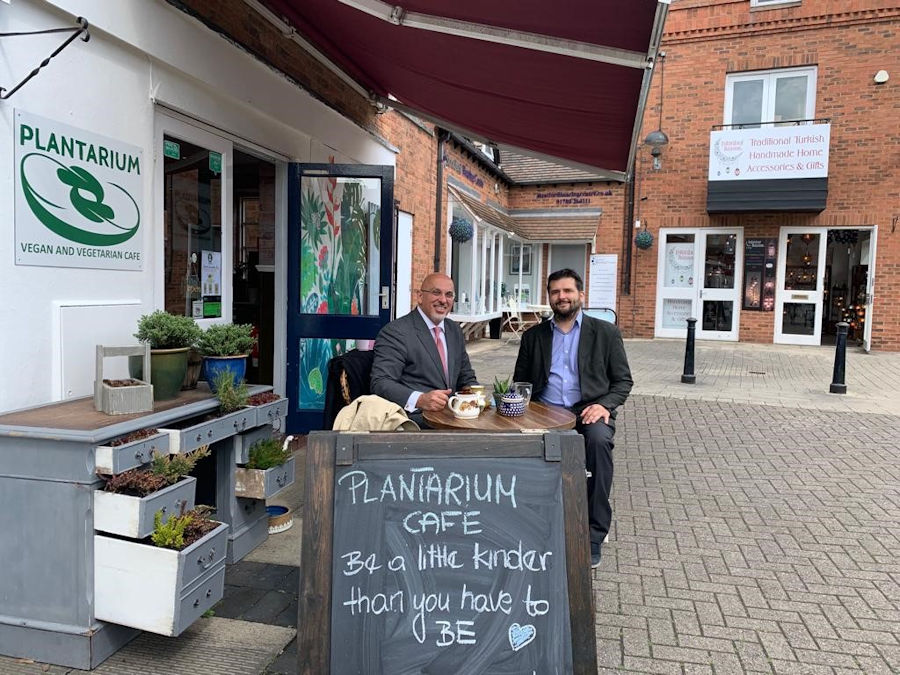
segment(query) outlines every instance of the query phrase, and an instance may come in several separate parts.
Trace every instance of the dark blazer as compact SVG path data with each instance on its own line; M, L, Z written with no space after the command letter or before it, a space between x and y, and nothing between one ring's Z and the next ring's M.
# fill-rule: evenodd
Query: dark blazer
M425 393L433 390L448 389L455 391L477 382L467 354L461 328L453 320L445 319L443 325L447 348L449 382L445 381L443 369L433 335L416 307L408 314L393 321L382 328L375 341L374 356L371 378L371 392L404 407L413 391Z
M611 412L611 422L615 419L617 407L624 403L633 385L632 379L620 331L614 324L582 314L582 320L578 352L578 367L582 399L573 407L578 414L588 405L599 403ZM532 398L539 400L548 382L551 364L553 329L549 320L531 328L523 334L514 372L514 380L532 382Z

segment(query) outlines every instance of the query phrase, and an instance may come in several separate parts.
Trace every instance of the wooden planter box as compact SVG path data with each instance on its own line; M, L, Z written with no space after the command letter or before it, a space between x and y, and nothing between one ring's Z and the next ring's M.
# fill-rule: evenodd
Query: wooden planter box
M148 382L141 380L136 380L139 384L123 387L111 387L103 381L103 362L106 357L125 356L143 356L145 364L149 365L149 346L145 345L132 347L109 347L101 345L96 345L96 355L94 391L94 401L95 409L109 415L127 414L153 411L153 386ZM145 370L149 374L149 366Z
M193 508L195 503L196 477L186 477L174 484L142 498L98 490L94 490L94 529L104 532L139 539L149 536L154 531L154 515L161 510L163 523L173 515L178 515Z
M94 535L94 614L97 619L168 636L177 636L223 597L228 525L223 524L181 552L137 542Z
M95 450L95 468L98 473L114 475L142 465L150 461L154 452L161 454L169 454L169 434L161 432L153 436L141 439L117 446L97 446Z
M170 454L185 454L205 445L219 441L256 426L256 411L252 408L248 407L215 419L198 423L179 429L159 429L168 433L170 437Z
M235 467L235 495L238 497L258 499L267 499L294 482L295 466L295 458L291 457L288 461L281 465L264 470Z
M277 400L257 406L250 406L256 413L256 417L255 426L270 424L275 425L279 420L287 415L288 407L288 398L281 398Z

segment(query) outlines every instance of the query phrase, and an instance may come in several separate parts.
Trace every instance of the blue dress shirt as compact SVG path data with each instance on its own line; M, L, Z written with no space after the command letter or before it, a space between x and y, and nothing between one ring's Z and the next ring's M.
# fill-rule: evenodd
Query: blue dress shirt
M570 408L581 400L581 394L578 364L578 354L582 316L580 310L571 329L568 333L563 332L558 326L555 319L551 319L553 333L552 344L551 364L548 382L540 397L542 401L551 404Z

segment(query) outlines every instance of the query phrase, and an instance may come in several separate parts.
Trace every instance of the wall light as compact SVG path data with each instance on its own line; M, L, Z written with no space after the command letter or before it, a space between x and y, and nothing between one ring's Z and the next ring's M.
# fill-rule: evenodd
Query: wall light
M648 134L644 140L644 144L651 147L651 155L653 159L653 170L661 170L661 148L668 144L669 140L667 135L662 131L661 127L663 111L664 77L664 68L665 52L658 52L658 62L660 66L660 86L659 119L658 128Z

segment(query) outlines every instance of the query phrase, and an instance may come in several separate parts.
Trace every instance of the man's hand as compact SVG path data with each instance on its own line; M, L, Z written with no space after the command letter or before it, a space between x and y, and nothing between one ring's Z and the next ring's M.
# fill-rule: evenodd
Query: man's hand
M419 409L427 411L439 411L445 408L447 405L451 391L449 388L444 390L435 390L424 393L420 396L416 404Z
M600 420L607 424L609 423L610 413L605 407L599 404L591 404L584 408L580 416L583 423L588 424L594 423Z

